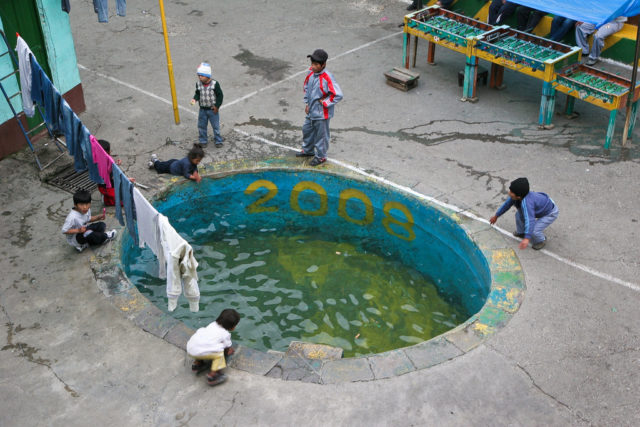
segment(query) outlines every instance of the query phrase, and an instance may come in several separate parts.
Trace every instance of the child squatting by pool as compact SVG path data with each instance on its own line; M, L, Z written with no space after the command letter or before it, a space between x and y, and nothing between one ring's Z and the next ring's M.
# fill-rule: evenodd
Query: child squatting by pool
M225 356L231 356L234 352L232 345L230 332L234 330L240 319L239 313L233 309L224 309L215 321L203 328L199 328L191 337L187 343L186 349L189 356L195 359L192 365L192 372L197 374L205 370L210 368L210 371L207 375L207 385L214 386L226 381L227 377L222 371L226 366Z

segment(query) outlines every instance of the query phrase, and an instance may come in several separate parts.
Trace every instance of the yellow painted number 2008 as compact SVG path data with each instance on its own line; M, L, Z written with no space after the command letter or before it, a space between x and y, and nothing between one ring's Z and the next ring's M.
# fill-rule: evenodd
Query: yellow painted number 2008
M320 185L311 181L301 181L294 186L291 192L289 201L292 209L304 215L315 216L322 216L327 214L328 208L328 197L325 189ZM374 219L374 209L370 199L361 191L354 189L344 189L339 196L338 215L347 221L363 226L372 223ZM386 203L383 208L383 215L382 224L388 233L403 240L411 241L416 238L414 230L414 219L408 208L403 203L391 201ZM247 213L278 212L279 206L263 206L278 194L278 187L272 181L264 180L256 180L245 189L244 194L249 196L262 188L268 190L266 194L262 194L259 198L245 208ZM303 191L311 191L317 195L319 203L316 209L309 210L301 208L299 198ZM364 216L360 218L353 218L347 210L347 202L352 198L360 201L364 207ZM403 215L392 214L392 211L398 211Z
M398 202L387 202L383 208L384 217L382 223L389 234L404 240L410 241L415 239L415 233L413 230L414 220L412 215L406 206ZM404 214L406 221L401 221L391 215L391 210L398 210ZM403 229L406 234L397 233L391 226L391 223Z
M266 188L268 192L246 207L247 213L274 212L278 212L278 206L261 206L276 196L278 192L278 188L273 182L266 180L256 180L247 187L244 192L245 195L250 195L260 188Z

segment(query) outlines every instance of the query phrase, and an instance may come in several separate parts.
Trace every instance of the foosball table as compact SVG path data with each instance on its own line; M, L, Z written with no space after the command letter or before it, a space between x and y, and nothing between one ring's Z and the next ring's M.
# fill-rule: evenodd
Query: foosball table
M411 36L414 36L413 53L413 65L415 68L418 42L420 38L428 41L427 63L435 65L435 46L438 45L463 54L468 57L473 44L473 38L492 30L494 27L483 22L443 9L438 6L433 6L405 16L404 23L403 62L408 69L410 62ZM472 81L467 78L469 74L465 69L465 77L463 85L463 94L470 90L475 92L476 78ZM470 84L474 87L469 89Z
M566 45L504 26L495 27L480 21L434 6L404 16L403 64L407 70L410 66L411 36L414 36L413 53L413 67L416 63L418 39L428 40L427 63L435 65L435 46L438 45L465 55L466 60L464 72L462 101L478 101L476 96L479 58L491 63L489 86L499 89L503 87L504 67L542 80L543 84L538 123L540 128L551 129L555 105L556 90L567 94L566 114L571 115L577 98L610 111L609 125L604 148L609 147L613 135L617 111L624 106L631 91L630 80L584 65L580 64L581 53L580 48ZM639 83L633 92L632 109L626 114L631 114L630 137L635 121L640 88Z
M583 64L575 64L565 68L558 73L554 85L554 90L567 94L567 100L565 112L569 117L573 116L575 100L580 99L584 101L610 111L609 122L607 130L604 148L608 149L613 137L617 112L625 106L629 96L633 96L631 110L626 114L631 114L628 134L630 138L634 127L637 111L638 100L640 96L640 83L637 83L632 95L630 80Z
M500 88L502 84L503 72L505 67L539 79L543 81L543 89L538 124L542 128L552 127L551 121L553 116L555 91L552 83L555 79L558 71L572 64L580 62L580 48L566 45L512 29L506 26L500 26L473 39L474 46L471 50L472 56L467 60L471 65L469 69L472 75L468 78L474 80L479 58L491 62L490 87ZM476 96L475 92L468 91L465 95L468 99L474 100Z

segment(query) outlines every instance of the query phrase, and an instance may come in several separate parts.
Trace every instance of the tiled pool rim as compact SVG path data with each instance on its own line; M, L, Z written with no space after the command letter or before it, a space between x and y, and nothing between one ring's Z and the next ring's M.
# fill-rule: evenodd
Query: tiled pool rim
M525 286L524 277L520 263L513 249L509 248L501 234L485 223L474 220L424 200L427 205L444 213L455 221L478 247L487 260L491 276L491 288L486 302L479 312L473 315L463 323L439 336L415 345L372 355L334 360L305 359L298 354L293 355L277 352L264 352L240 345L229 361L229 367L264 376L324 384L373 380L393 377L437 365L469 352L503 328L519 308L524 298ZM163 312L139 292L124 273L121 262L122 243L120 234L116 241L98 248L90 263L98 287L115 307L142 329L184 350L187 341L194 331L179 320ZM272 158L259 161L242 160L209 164L201 168L202 175L218 178L237 173L264 170L310 170L306 162L290 158ZM334 174L361 181L367 179L355 172L331 163L326 163L321 167L323 172ZM159 199L181 178L159 175L163 187L154 197Z

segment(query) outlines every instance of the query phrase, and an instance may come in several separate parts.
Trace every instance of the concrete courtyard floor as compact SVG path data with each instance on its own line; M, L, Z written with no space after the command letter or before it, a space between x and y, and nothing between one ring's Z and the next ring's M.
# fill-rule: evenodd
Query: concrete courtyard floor
M180 157L197 138L196 108L189 106L198 62L209 60L224 91L225 103L221 113L226 144L222 149L208 148L205 162L289 156L293 152L272 143L298 148L304 116L301 89L309 53L320 46L330 52L329 66L346 95L333 120L330 159L347 163L411 189L489 218L503 201L510 180L527 175L534 190L548 192L560 207L560 217L548 230L549 242L545 251L517 250L517 241L505 236L521 260L527 289L522 307L503 330L469 353L442 364L389 379L326 385L276 380L231 369L226 385L210 389L202 378L194 378L184 351L138 328L106 299L98 288L89 267L92 251L77 254L64 240L59 230L72 204L70 194L41 182L30 154L25 151L0 161L0 233L1 239L0 322L5 330L0 340L0 426L75 425L489 425L640 425L640 265L639 131L630 147L620 149L621 115L613 148L602 150L608 116L607 112L577 101L578 120L555 116L553 130L536 129L541 82L506 71L507 90L496 91L480 86L478 104L462 103L456 78L465 58L438 48L435 66L426 65L426 44L422 42L417 67L421 75L418 87L405 93L386 85L383 72L401 64L402 39L399 27L407 4L397 0L254 1L222 1L164 0L182 124L173 122L158 2L153 0L130 1L126 17L111 16L109 24L98 24L90 0L74 0L70 16L87 107L81 118L96 137L108 139L127 174L150 187L149 197L162 185L146 167L147 156ZM508 232L515 228L511 212L496 224ZM112 209L106 222L116 227ZM94 208L102 207L96 192Z

